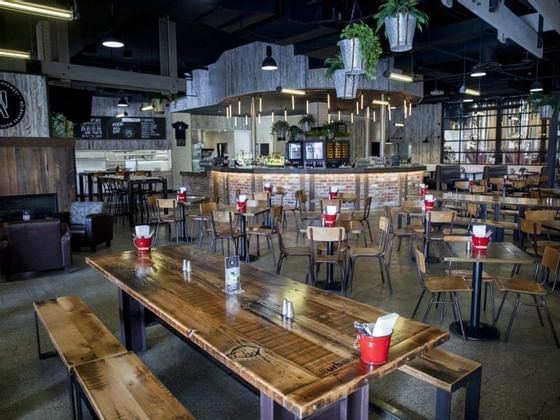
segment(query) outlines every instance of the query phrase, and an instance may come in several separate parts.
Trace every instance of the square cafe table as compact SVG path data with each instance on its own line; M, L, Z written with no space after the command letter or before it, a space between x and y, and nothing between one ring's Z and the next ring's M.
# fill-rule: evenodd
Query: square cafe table
M388 360L384 365L374 366L363 363L354 347L356 333L353 322L373 322L386 312L380 309L329 293L270 272L242 263L240 280L243 293L232 295L224 294L224 257L213 254L209 254L189 245L155 248L147 255L137 255L134 251L90 256L85 261L119 289L121 340L129 350L142 351L146 349L145 325L155 316L166 328L260 395L260 419L297 419L313 415L313 419L368 419L369 382L393 372L401 365L447 340L449 334L436 327L404 318L398 320L392 335ZM281 316L283 298L293 301L295 317L292 321ZM182 273L182 262L185 257L192 262L192 273ZM218 394L208 398L220 398Z
M437 247L438 251L443 258L445 262L449 262L472 263L473 270L472 279L471 312L471 319L462 321L467 338L474 340L497 340L500 336L499 330L495 327L484 323L480 321L480 314L483 264L534 264L534 259L519 248L511 243L499 242L490 242L487 250L483 250L479 251L475 250L467 251L465 242L447 242L439 241ZM456 334L461 335L461 329L458 321L454 321L450 326L450 330Z

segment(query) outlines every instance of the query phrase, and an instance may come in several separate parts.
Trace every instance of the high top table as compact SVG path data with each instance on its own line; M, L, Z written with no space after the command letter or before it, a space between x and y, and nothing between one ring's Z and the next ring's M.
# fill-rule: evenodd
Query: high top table
M495 327L484 323L480 321L480 314L483 264L504 264L508 265L519 264L534 264L534 259L523 251L511 243L499 242L490 242L487 250L478 251L476 250L467 251L465 242L446 242L440 241L437 246L439 253L446 262L472 263L472 269L471 319L462 321L467 339L476 340L497 340L500 336L499 330ZM450 330L456 334L461 335L461 328L458 320L450 324Z
M224 294L224 258L188 245L155 248L148 255L138 255L133 251L87 257L86 262L118 287L121 324L121 339L128 350L141 351L146 349L145 321L152 313L165 326L184 341L215 361L217 365L247 384L260 395L260 419L303 418L314 415L313 419L368 419L369 382L393 372L401 365L448 339L448 333L437 328L404 318L399 319L393 332L388 362L379 366L370 366L363 363L353 346L356 336L353 321L374 322L385 311L340 296L334 295L247 264L241 263L241 286L245 292L235 295ZM293 301L295 317L292 321L281 318L283 298ZM192 273L182 273L182 262L185 257L192 262ZM220 398L218 394L209 397Z

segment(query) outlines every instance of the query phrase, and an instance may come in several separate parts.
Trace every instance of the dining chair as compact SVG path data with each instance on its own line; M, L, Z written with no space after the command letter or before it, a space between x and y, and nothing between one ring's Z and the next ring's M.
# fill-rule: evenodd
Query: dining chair
M394 237L398 239L397 251L400 251L402 239L404 238L408 239L409 243L409 255L413 258L414 247L418 240L418 238L422 238L424 235L424 226L418 223L412 224L405 224L401 229L397 228L395 229L393 220L398 209L397 207L385 206L385 215L389 220L390 231Z
M484 185L478 185L474 184L476 185L472 185L470 191L471 189L471 194L483 194L487 192L487 187Z
M533 279L511 278L502 278L498 277L496 281L498 289L504 294L496 318L496 322L498 321L508 294L509 293L515 293L516 298L504 340L506 342L509 340L513 323L520 305L531 306L535 307L541 326L545 326L539 308L542 308L546 316L557 347L560 348L560 344L545 298L548 293L545 284L552 278L555 284L558 278L560 265L560 251L547 246L544 250L542 258L537 267ZM533 302L521 302L521 296L530 296Z
M527 250L531 248L535 256L540 256L539 250L543 250L545 246L560 247L560 242L550 240L550 235L548 231L544 229L542 223L555 220L556 212L555 210L527 210L525 213L525 217L519 219L520 247L528 252ZM529 243L526 247L525 243L525 238Z
M342 192L337 195L337 198L340 198L342 201L342 205L346 204L350 204L351 206L350 211L355 212L358 201L358 197L356 193L350 192Z
M322 212L313 212L308 210L308 205L309 199L306 193L304 193L301 189L300 192L297 196L297 205L294 210L296 229L296 244L299 240L300 234L306 235L307 231L307 226L315 224L320 225L322 220Z
M259 201L265 201L267 204L270 198L270 193L268 192L255 192L251 195L253 195L253 199Z
M178 230L181 221L176 199L167 199L157 198L156 200L157 214L156 225L153 244L154 247L158 238L159 229L161 225L168 225L168 237L171 242L171 225L175 225L175 238L177 244L179 239Z
M346 259L347 247L344 243L346 239L346 233L344 227L322 227L308 226L306 232L307 238L310 242L310 249L312 253L312 265L315 272L312 276L313 283L314 285L318 274L320 265L325 264L337 265L340 269L342 278L341 285L341 290L344 295L346 294L347 275L346 268ZM327 245L329 242L333 244L333 255L329 255L318 248L322 245Z
M204 202L200 203L199 208L199 214L192 214L189 216L192 221L192 232L191 234L194 239L195 221L198 226L198 230L199 246L201 249L202 245L203 238L207 233L211 233L210 223L211 221L211 213L217 210L217 203L213 201L209 202Z
M492 318L492 324L494 324L496 316L495 297L495 290L494 285L495 277L483 270L482 273L482 281L484 285L484 291L483 310L486 311L488 292L490 295L490 303ZM448 271L449 276L460 276L470 283L472 279L472 269L457 269L453 267L453 262L449 262ZM470 236L463 236L452 235L448 236L444 236L443 240L446 242L457 243L462 243L466 244L471 238Z
M369 221L371 209L372 202L372 198L373 197L369 196L364 198L362 213L360 215L356 215L354 211L351 220L360 222L362 226L362 229L365 229L365 224L367 227L371 243L373 243L373 237L371 229L370 221ZM366 237L364 232L364 239L367 245Z
M455 181L454 183L454 187L456 192L468 192L470 188L470 181Z
M466 343L466 335L464 329L460 305L457 294L461 292L472 292L472 289L468 282L461 276L435 275L427 275L424 254L420 249L416 249L416 264L418 277L422 291L414 309L411 318L414 319L424 296L427 291L431 294L431 298L423 318L422 322L426 321L433 304L441 304L441 309L440 322L443 322L445 304L451 304L453 312L454 319L459 321L463 338ZM446 300L446 295L449 295L449 300Z
M453 224L456 216L456 212L451 210L443 210L441 211L430 211L426 213L425 228L424 254L428 254L428 248L431 242L437 241L441 241L445 235L450 235L454 234ZM445 230L441 229L445 227Z
M273 235L278 235L278 221L281 221L282 217L282 206L272 206L270 213L271 223L271 227L260 226L249 227L247 231L247 249L250 249L250 242L252 237L256 237L257 243L257 256L260 256L260 242L259 244L260 237L265 237L269 250L271 250L274 263L276 266L275 250L274 252L273 239L272 241Z
M233 241L235 251L234 255L238 255L239 245L239 240L242 236L238 228L234 227L234 214L230 211L225 211L213 210L210 214L212 239L210 246L210 251L215 253L217 248L217 241L220 240L221 242L222 255L225 255L224 240L225 238L227 241L227 255L230 256L230 241Z
M376 258L379 263L382 282L384 284L386 279L390 294L394 293L393 292L390 274L390 268L392 244L392 236L390 230L390 220L384 216L380 216L379 223L380 234L376 246L371 248L351 247L348 251L348 281L347 292L351 291L355 267L358 258Z
M308 259L308 268L305 281L307 285L311 276L311 283L315 285L313 265L313 254L311 248L308 246L286 246L284 239L285 227L281 220L277 220L277 234L280 252L276 268L276 273L280 274L284 260L293 257L304 257Z

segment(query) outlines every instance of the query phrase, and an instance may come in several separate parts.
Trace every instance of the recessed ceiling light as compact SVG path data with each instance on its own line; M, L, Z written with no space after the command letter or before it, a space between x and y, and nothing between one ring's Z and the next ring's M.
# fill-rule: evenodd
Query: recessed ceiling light
M479 64L474 65L471 71L470 76L474 78L478 78L486 76L487 74L483 66L479 63Z

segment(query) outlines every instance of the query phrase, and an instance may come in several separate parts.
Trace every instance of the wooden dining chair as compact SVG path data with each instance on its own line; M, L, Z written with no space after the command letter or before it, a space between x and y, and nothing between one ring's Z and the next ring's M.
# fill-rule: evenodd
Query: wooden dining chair
M253 195L253 199L259 201L265 201L267 204L270 198L270 193L268 192L255 192L251 195Z
M516 299L504 340L506 342L509 340L514 320L517 314L518 309L520 305L535 306L541 326L545 326L539 309L542 308L546 316L557 347L560 348L560 344L545 298L548 293L545 287L546 283L552 278L555 284L558 278L560 265L560 251L550 247L545 247L542 258L536 269L533 279L507 278L502 278L498 277L496 281L498 288L503 294L502 300L496 318L496 322L498 321L508 294L509 293L515 293ZM531 296L532 302L523 302L520 296Z
M384 284L386 279L390 294L394 293L393 292L390 274L390 268L392 245L392 236L390 230L390 220L384 216L379 217L379 226L380 232L378 241L375 247L367 248L369 247L351 247L348 252L348 281L347 292L350 292L352 288L352 283L356 262L358 258L372 258L377 259L379 263L382 282Z
M210 225L211 221L211 212L217 210L217 203L212 201L213 202L206 202L200 203L199 208L199 213L189 215L190 219L191 217L192 232L191 234L194 239L195 221L198 226L198 230L199 246L201 249L202 245L203 238L207 233L211 233L211 229Z
M390 227L390 231L394 237L398 239L397 251L400 251L401 243L403 238L408 239L409 247L409 255L413 258L414 247L420 237L421 239L424 235L424 226L420 223L410 224L406 224L400 228L395 228L394 221L395 214L397 213L398 209L397 207L385 206L385 215L389 220ZM420 219L415 219L418 221Z
M414 319L424 296L427 291L431 294L431 298L423 318L422 322L425 322L433 305L440 304L441 308L440 322L443 322L445 304L451 304L452 306L454 319L459 321L463 338L466 343L466 336L463 325L461 311L457 293L464 292L472 293L472 289L468 282L461 276L443 276L427 275L424 254L421 250L416 249L416 264L418 277L422 291L413 311L411 319ZM449 295L449 300L446 300L446 295Z
M344 243L346 239L346 233L344 227L321 227L309 226L307 229L307 238L310 242L310 249L312 253L312 264L315 272L312 278L315 283L319 270L321 264L337 265L340 269L342 279L341 284L341 290L344 295L346 294L347 275L346 266L346 257L347 247ZM321 245L325 245L330 242L333 243L334 254L329 256L326 252L322 252L319 248Z
M336 199L321 199L320 202L320 211L322 214L326 213L327 207L331 206L332 207L336 207L337 209L337 214L341 212L342 205L342 201L341 197Z
M542 223L547 221L551 221L555 220L556 214L556 210L527 210L525 213L525 217L519 219L520 247L525 250L531 249L534 253L535 256L541 256L540 251L544 249L547 246L556 247L560 247L560 242L555 241L551 241L549 232L543 228ZM524 244L527 239L528 245Z
M271 227L260 226L249 227L247 231L247 249L250 250L250 242L252 237L255 237L257 241L257 256L260 256L260 242L259 244L260 237L264 237L266 239L269 250L271 250L274 263L276 266L276 261L274 248L273 243L273 236L278 234L278 221L282 222L281 221L282 217L282 206L272 206L270 213L271 223Z
M354 211L351 218L352 221L358 221L362 225L362 229L364 232L364 240L367 246L365 231L365 227L367 226L367 230L369 234L369 238L371 243L373 243L373 237L369 218L370 218L371 207L372 203L372 198L373 197L369 196L364 198L362 213L358 214Z
M239 249L239 241L242 236L239 229L235 228L233 223L234 215L232 211L213 211L210 213L211 217L211 226L212 240L210 246L210 250L215 253L217 248L217 241L220 240L221 242L222 255L225 255L224 240L225 238L227 241L227 255L230 256L230 241L233 242L235 250L235 255L239 255L238 251Z
M308 205L309 199L307 194L300 190L298 195L296 191L297 205L294 211L295 220L296 228L296 244L299 240L300 234L306 235L308 226L313 224L320 225L322 220L322 212L313 212L308 210Z
M285 245L284 237L285 229L285 224L277 220L277 234L279 246L279 255L278 262L276 266L276 273L280 274L284 260L293 257L305 257L308 261L308 269L305 282L308 284L310 277L312 284L315 284L314 278L313 261L313 252L309 246L293 246L289 247Z
M443 239L445 235L454 235L454 223L456 216L456 212L451 210L444 210L442 211L432 211L426 212L425 229L425 233L424 254L427 254L428 248L431 242L444 240Z
M157 218L153 244L154 247L158 239L159 229L161 225L168 225L168 237L171 242L171 226L174 225L176 243L178 243L179 236L178 234L179 224L181 221L176 199L168 199L156 198Z

